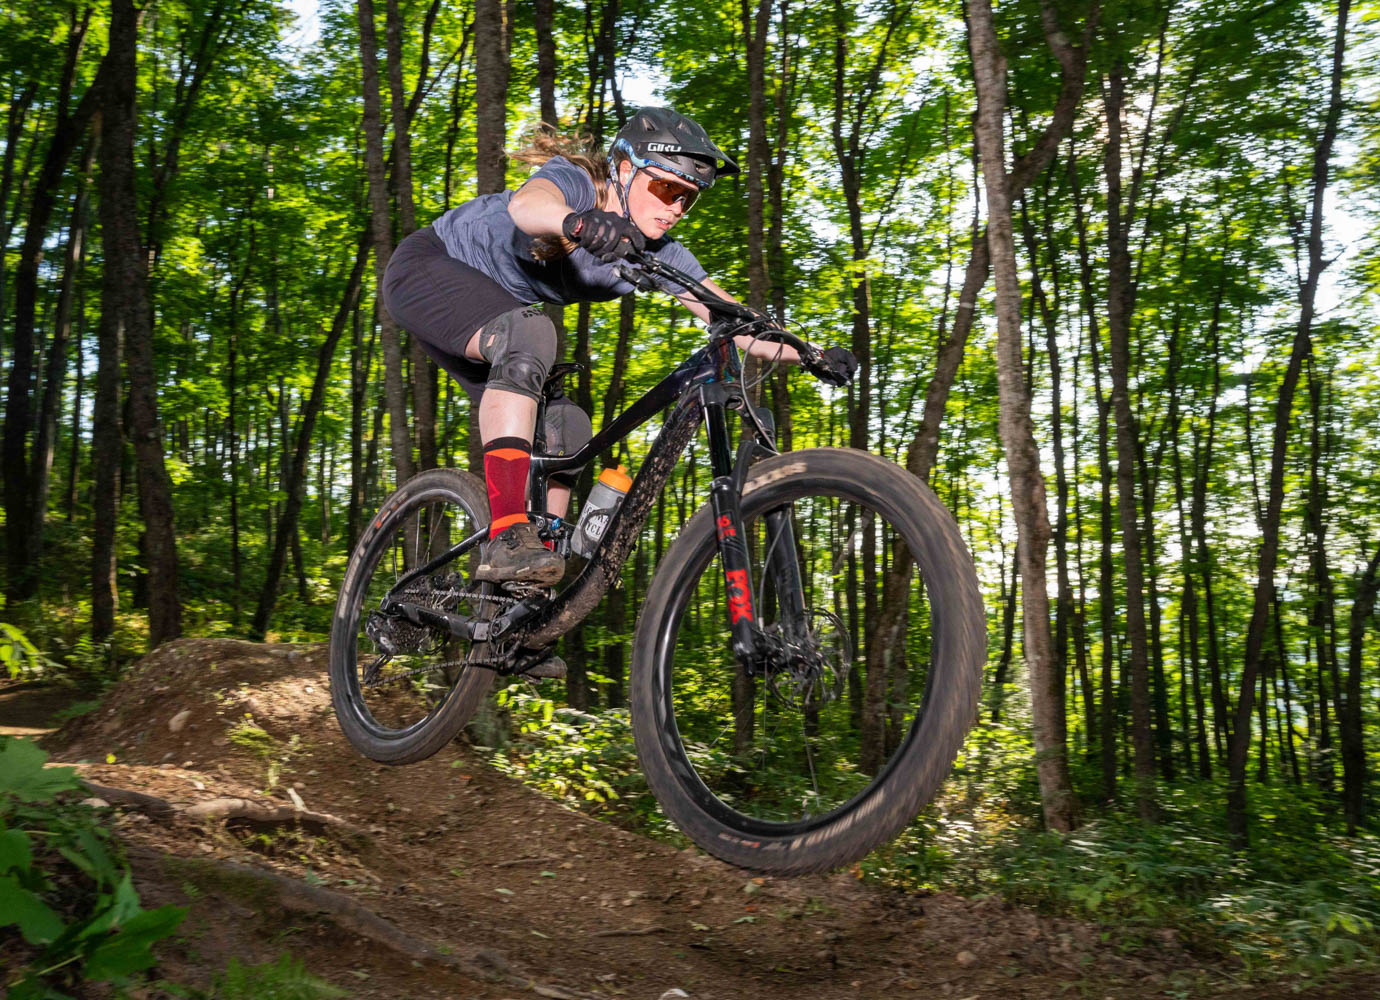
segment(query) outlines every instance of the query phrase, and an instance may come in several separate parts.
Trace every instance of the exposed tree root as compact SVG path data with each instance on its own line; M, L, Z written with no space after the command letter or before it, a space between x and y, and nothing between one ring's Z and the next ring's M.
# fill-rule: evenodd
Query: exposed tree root
M160 820L182 817L199 822L221 821L238 819L268 825L296 823L320 829L331 829L355 838L368 840L368 834L360 828L334 815L283 805L273 805L238 797L223 797L181 805L141 792L83 781L83 785L91 794L114 804L130 806Z
M411 960L451 968L471 978L501 982L557 1000L599 1000L598 996L553 984L541 984L514 971L503 956L489 948L481 948L466 956L444 953L425 941L408 933L345 894L305 883L298 879L251 865L211 858L185 858L130 846L128 852L132 858L158 864L182 867L195 879L196 872L211 873L217 881L231 880L251 883L257 887L255 900L271 899L285 910L312 916L325 915L340 928L382 946Z
M459 956L444 954L426 942L410 935L345 894L305 883L300 880L269 870L250 865L217 859L184 859L148 852L146 856L152 859L171 861L188 866L192 872L210 870L222 876L255 882L268 891L265 895L287 911L312 915L325 914L338 926L411 959L459 969L473 975L482 975L481 971Z
M666 928L658 925L652 925L647 927L619 929L607 929L593 932L588 936L595 937L642 936L666 932Z

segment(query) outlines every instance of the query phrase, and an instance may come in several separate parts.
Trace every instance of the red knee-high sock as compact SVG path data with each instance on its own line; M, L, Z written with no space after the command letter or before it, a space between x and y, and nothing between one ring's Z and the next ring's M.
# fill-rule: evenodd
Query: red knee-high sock
M484 445L484 466L489 498L491 518L490 533L491 538L513 524L527 519L526 499L532 443L517 437L500 437Z

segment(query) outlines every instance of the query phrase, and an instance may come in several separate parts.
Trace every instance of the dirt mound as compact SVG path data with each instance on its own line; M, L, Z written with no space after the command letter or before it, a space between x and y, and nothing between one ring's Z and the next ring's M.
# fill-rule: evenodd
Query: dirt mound
M990 900L910 895L862 884L848 874L783 880L755 878L703 855L639 838L551 802L488 767L476 751L458 742L420 765L393 769L364 760L344 741L331 715L323 646L255 645L230 640L181 640L152 653L92 712L45 739L55 759L77 764L98 797L111 804L148 904L176 903L191 908L181 937L161 951L165 976L197 984L232 955L267 962L287 947L312 969L359 997L623 997L655 999L676 988L693 998L1048 997L1072 988L1091 996L1140 997L1174 986L1194 994L1194 960L1168 936L1157 946L1124 955L1100 928L1044 917Z
M228 639L182 639L163 645L134 666L127 677L113 689L98 711L79 718L46 740L46 745L61 747L68 756L102 758L112 753L122 760L161 763L176 759L214 763L229 745L233 728L257 727L282 742L331 720L325 645L258 644Z

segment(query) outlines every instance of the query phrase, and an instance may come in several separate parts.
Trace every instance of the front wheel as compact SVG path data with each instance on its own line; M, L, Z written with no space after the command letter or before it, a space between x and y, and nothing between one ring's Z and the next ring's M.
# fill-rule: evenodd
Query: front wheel
M852 862L899 832L938 791L975 716L985 652L984 616L972 560L953 519L925 484L893 464L855 449L812 449L774 457L752 467L741 500L763 641L780 651L774 663L752 675L733 657L712 512L706 505L693 516L666 554L645 601L635 638L631 677L631 709L636 746L651 789L672 822L709 853L750 870L785 874L828 870ZM772 576L761 573L772 558L768 514L789 513L802 583L806 627L791 633L777 618Z

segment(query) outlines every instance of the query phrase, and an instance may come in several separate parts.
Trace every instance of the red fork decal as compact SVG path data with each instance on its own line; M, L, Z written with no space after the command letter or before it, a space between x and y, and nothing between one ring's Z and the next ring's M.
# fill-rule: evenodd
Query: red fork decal
M749 622L754 621L749 594L749 587L746 570L726 570L726 577L728 588L729 607L731 618L731 624L735 624L745 617Z
M718 538L721 542L725 537L736 537L736 530L732 525L731 519L729 515L723 515L717 520L718 532Z

